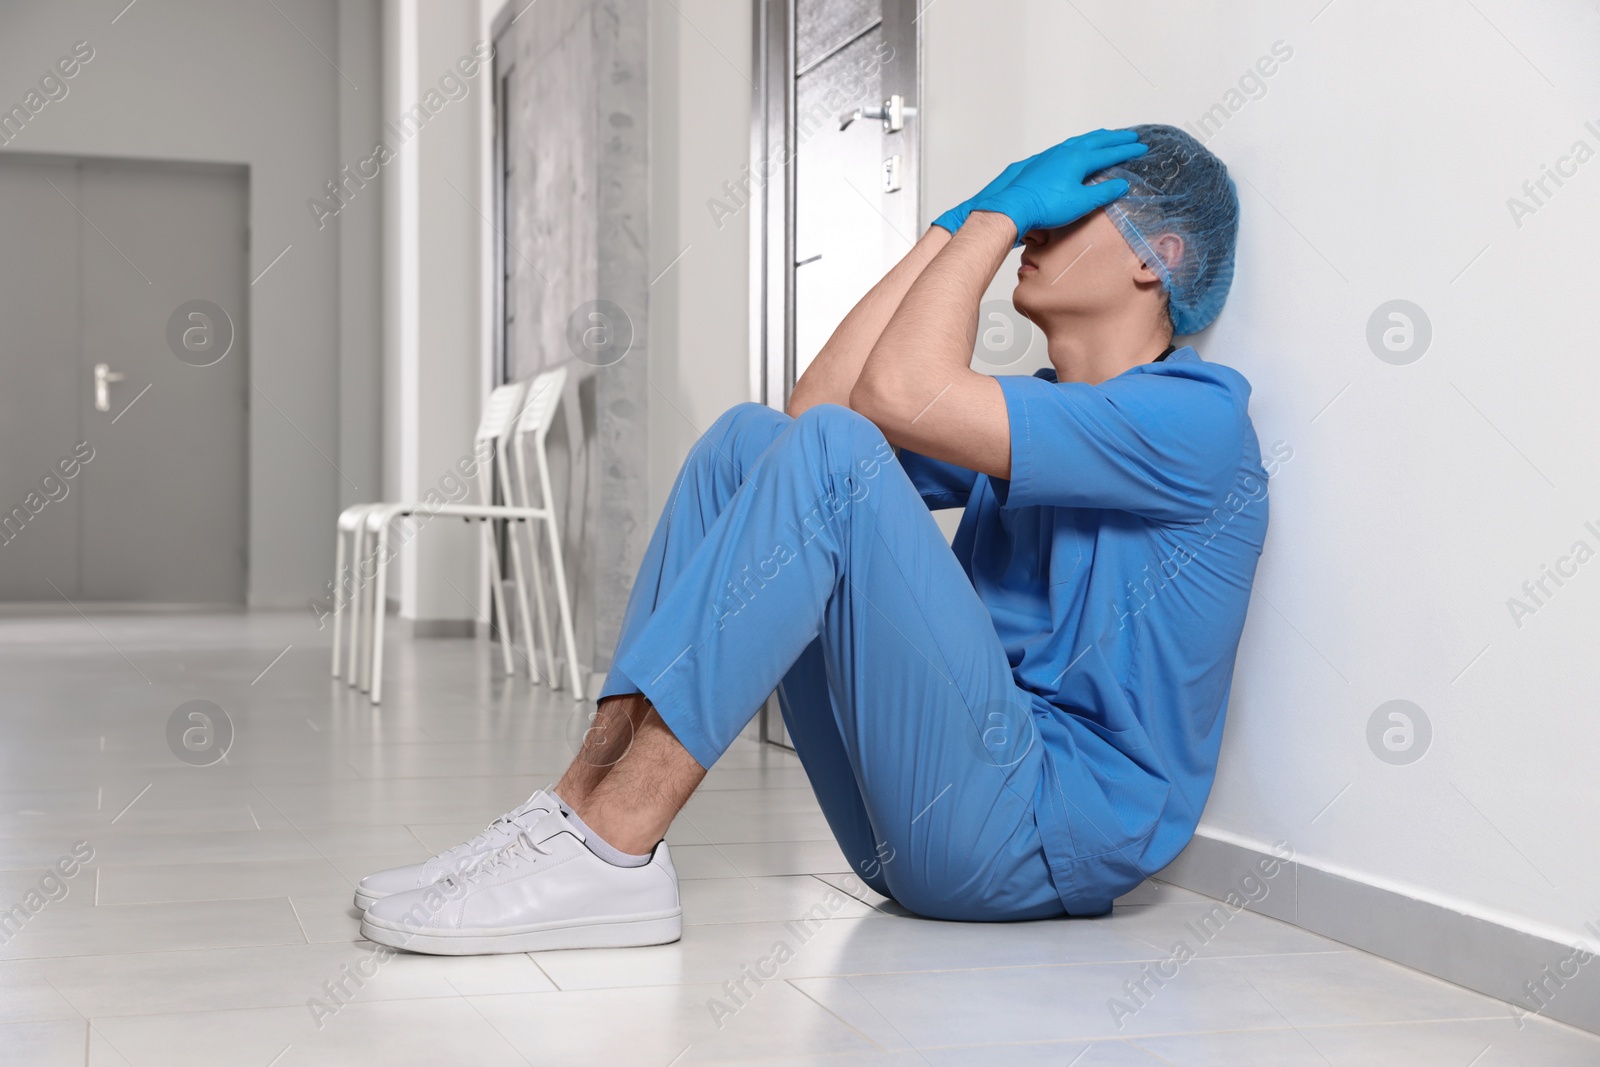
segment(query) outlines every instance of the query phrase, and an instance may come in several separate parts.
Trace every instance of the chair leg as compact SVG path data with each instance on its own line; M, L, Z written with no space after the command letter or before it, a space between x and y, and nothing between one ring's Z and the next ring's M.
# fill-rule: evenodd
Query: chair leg
M542 681L553 689L559 688L559 677L555 669L554 641L549 621L541 559L538 547L538 521L523 522L528 535L529 556L539 627L539 642L545 653L546 667ZM516 471L516 483L520 490L516 495L516 504L525 507L531 506L531 488L528 480L525 445L520 444L511 451L510 457ZM538 652L530 629L528 633L529 676L537 679L540 673L537 666ZM509 479L510 468L503 468L503 491L511 496L513 487ZM543 506L549 507L548 491ZM524 603L524 617L526 630L527 611ZM542 449L542 440L535 446ZM522 441L520 435L515 440Z
M504 601L503 580L498 551L493 538L494 520L485 518L482 522L484 552L488 554L491 570L491 596L502 657L504 673L509 676L515 672L511 655L508 618Z
M345 530L336 523L336 564L335 575L331 670L332 676L336 678L340 675L340 660L341 640L344 617L341 602L343 585L342 580L346 551Z
M572 689L573 700L584 700L583 686L579 676L572 617L560 541L560 532L552 508L547 514L559 614Z
M335 610L332 667L333 676L348 681L349 675L345 662L348 657L347 646L353 642L359 632L359 616L356 598L360 590L359 576L360 536L367 515L372 505L355 505L353 523L347 527L343 522L343 515L337 529L336 560L336 573L334 595Z
M507 519L507 539L510 544L521 628L527 644L530 677L535 675L534 663L533 632L527 595L527 577L521 545L521 540L517 535L517 521Z
M376 562L377 572L374 595L375 615L371 629L374 641L371 662L370 700L375 705L381 702L383 675L384 627L386 616L386 589L387 567L386 562L390 525L386 520L379 530Z
M544 652L546 664L545 683L553 689L559 688L559 676L555 666L555 642L548 617L548 604L544 584L541 558L538 547L540 523L535 521L526 524L529 537L530 559L539 627L540 646ZM530 648L530 671L537 661L537 650Z
M362 649L356 664L356 683L360 691L370 693L374 680L373 658L381 638L380 625L386 614L386 561L384 557L387 550L389 515L377 514L379 527L375 532L368 523L365 545L370 546L374 573L366 588Z
M359 687L361 680L361 663L366 647L368 620L367 614L371 580L365 575L364 564L368 558L367 547L368 540L367 523L371 513L363 514L355 530L352 543L354 587L352 601L351 631L347 642L345 680L350 687Z

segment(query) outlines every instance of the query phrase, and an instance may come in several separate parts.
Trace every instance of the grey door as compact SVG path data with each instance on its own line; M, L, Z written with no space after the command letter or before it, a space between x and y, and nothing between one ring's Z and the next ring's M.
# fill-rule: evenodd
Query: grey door
M27 158L0 156L0 393L0 600L123 602L242 604L245 586L247 393L245 298L247 187L242 168Z

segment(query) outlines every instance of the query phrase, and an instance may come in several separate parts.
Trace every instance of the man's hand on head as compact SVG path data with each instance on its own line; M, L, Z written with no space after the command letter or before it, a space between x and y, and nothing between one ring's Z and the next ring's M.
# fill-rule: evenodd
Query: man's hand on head
M935 226L955 233L909 289L875 343L850 393L850 406L874 421L892 444L996 477L1010 477L1010 429L1004 395L995 378L970 369L981 297L1011 250L1031 230L1060 228L1126 194L1127 183L1118 179L1086 186L1087 177L1147 152L1132 130L1098 130L1068 140L1009 167L974 198L941 217Z
M975 210L912 286L872 350L850 396L850 406L873 421L893 445L1004 478L1010 466L1010 434L1003 394L994 378L970 369L979 301L1011 249L1017 233L1009 216Z
M1129 184L1120 178L1086 186L1085 180L1098 172L1148 152L1133 130L1099 130L1073 137L1042 152L1023 163L1011 178L998 188L987 189L970 203L969 212L993 212L1005 215L1015 224L1018 242L1029 230L1061 228L1127 194Z
M997 193L1008 185L1024 167L1037 158L1037 154L1011 164L974 196L945 212L934 220L932 225L943 228L953 235L959 230L969 216L975 203L984 198Z

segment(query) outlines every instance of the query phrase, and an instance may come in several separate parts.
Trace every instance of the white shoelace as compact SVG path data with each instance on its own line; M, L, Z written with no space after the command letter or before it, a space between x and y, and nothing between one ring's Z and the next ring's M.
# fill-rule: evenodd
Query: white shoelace
M515 868L536 862L535 856L546 856L552 854L552 850L545 848L542 840L534 841L525 827L512 842L495 850L470 869L448 876L457 886L465 882L475 883L499 868Z
M533 808L528 810L503 814L495 819L483 830L461 845L456 846L438 855L441 859L462 851L473 853L481 851L492 835L505 826L515 825L525 830L531 824L521 821L529 816L542 816L549 813L547 809Z

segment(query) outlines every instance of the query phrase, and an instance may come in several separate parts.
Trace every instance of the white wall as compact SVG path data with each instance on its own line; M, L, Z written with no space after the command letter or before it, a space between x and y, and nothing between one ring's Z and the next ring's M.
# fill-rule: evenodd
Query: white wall
M650 399L651 490L649 522L653 528L678 469L695 439L729 407L751 398L749 382L748 211L716 225L706 201L723 195L722 183L738 178L750 159L752 29L750 4L718 0L655 0L651 7L650 75L651 139L651 276Z
M352 198L336 217L340 244L338 293L340 366L338 426L340 468L350 479L338 479L340 509L381 495L382 459L382 196L373 187ZM382 123L382 0L338 0L337 67L356 85L368 85L367 92L354 91L341 79L337 158L346 163L369 156ZM359 484L368 487L366 493L356 491Z
M338 462L339 238L335 225L319 230L305 202L336 174L341 91L350 91L330 61L337 54L338 7L309 0L278 0L277 7L176 0L123 7L85 0L61 0L47 4L6 4L0 47L0 100L15 101L77 40L88 40L96 56L70 83L69 96L44 108L5 151L244 163L250 170L250 265L249 344L252 381L249 514L249 601L256 605L303 605L332 573L332 525L340 496ZM362 493L377 490L363 474ZM374 94L376 84L355 87Z
M1294 52L1207 142L1234 170L1244 205L1238 274L1229 306L1196 347L1243 372L1255 386L1252 413L1264 448L1283 441L1294 451L1272 482L1272 521L1239 660L1220 773L1200 832L1262 846L1287 840L1301 861L1573 944L1600 913L1600 810L1589 795L1600 724L1595 708L1600 562L1585 563L1518 625L1506 602L1580 541L1600 551L1600 475L1589 460L1599 379L1593 337L1594 268L1586 251L1600 236L1600 158L1586 163L1518 226L1506 201L1581 140L1600 151L1600 9L1587 2L1382 3L1376 0L1159 4L1151 0L1081 0L1077 3L948 1L927 7L924 24L927 216L968 195L1009 161L1085 129L1147 121L1192 124L1280 40ZM1413 700L1431 720L1432 742L1422 759L1400 767L1379 760L1366 741L1369 717L1390 699ZM1369 315L1392 298L1417 303L1433 325L1431 348L1404 367L1378 360L1365 339Z
M483 39L476 5L446 0L384 0L384 139L394 156L384 167L384 338L386 499L427 500L432 492L445 499L460 482L457 464L469 458L484 391L480 254L487 204L479 202L484 143L481 111L493 94L489 67L479 61L473 76L459 74L457 62L474 59L473 46ZM476 527L438 518L399 551L396 599L403 618L436 622L488 617L480 585ZM432 112L423 122L401 120L419 105ZM452 94L440 91L446 77Z
M1400 10L1371 1L1211 4L947 0L925 8L924 27L925 216L968 195L1008 161L1082 129L1143 121L1194 122L1279 40L1294 52L1209 142L1238 175L1245 215L1235 293L1221 320L1197 342L1205 356L1241 369L1256 386L1253 413L1264 446L1282 441L1295 452L1273 481L1273 523L1241 652L1221 771L1201 832L1263 845L1286 839L1302 861L1570 942L1600 910L1594 849L1600 818L1582 790L1600 729L1581 697L1595 688L1593 613L1600 586L1585 567L1518 629L1505 601L1581 537L1599 549L1600 505L1577 431L1598 387L1580 298L1594 287L1582 250L1595 233L1600 161L1587 165L1518 229L1505 201L1581 137L1600 148L1600 92L1593 69L1600 19L1590 4L1419 4ZM651 374L652 513L696 434L747 393L747 230L742 216L717 231L704 204L748 162L750 8L689 0L651 7L651 277ZM1435 330L1428 354L1408 367L1380 362L1366 344L1366 321L1379 304L1401 297L1421 305ZM1427 755L1407 767L1385 764L1367 747L1367 722L1378 705L1400 697L1420 704L1434 727ZM991 295L1009 293L1005 270Z

